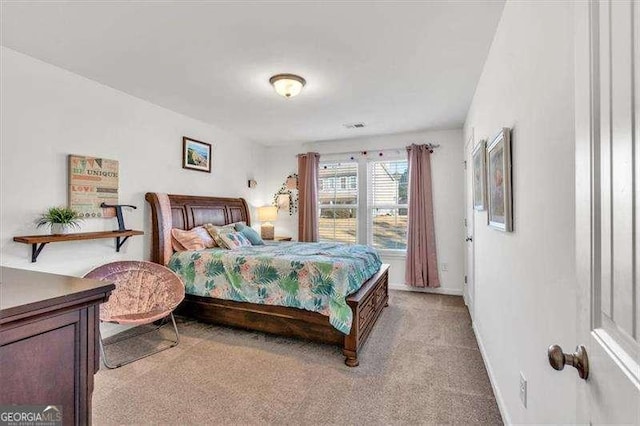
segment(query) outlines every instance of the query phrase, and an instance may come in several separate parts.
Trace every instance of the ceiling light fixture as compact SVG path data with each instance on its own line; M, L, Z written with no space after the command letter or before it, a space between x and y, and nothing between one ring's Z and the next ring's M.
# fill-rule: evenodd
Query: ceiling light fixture
M291 74L278 74L270 78L269 82L274 88L277 93L286 98L290 98L295 96L299 94L306 83L305 79L297 75Z

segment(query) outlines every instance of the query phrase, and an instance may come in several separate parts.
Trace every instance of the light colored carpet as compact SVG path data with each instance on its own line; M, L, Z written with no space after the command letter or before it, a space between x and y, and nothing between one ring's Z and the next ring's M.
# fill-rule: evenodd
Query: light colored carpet
M335 347L205 324L183 318L177 318L182 342L176 347L115 370L101 369L95 378L93 401L93 417L95 425L118 424L388 424L470 423L499 424L501 419L475 338L467 310L460 297L392 291L389 307L385 309L361 353L359 368L345 367L340 349ZM159 337L155 332L132 343L118 343L108 348L115 361L125 348L129 355L149 348ZM169 337L170 328L166 326L161 333Z

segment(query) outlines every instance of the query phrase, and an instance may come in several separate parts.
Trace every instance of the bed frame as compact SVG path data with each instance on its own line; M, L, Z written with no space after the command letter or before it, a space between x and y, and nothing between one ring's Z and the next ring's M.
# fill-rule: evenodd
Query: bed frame
M348 335L344 335L330 325L328 317L318 313L295 308L251 303L188 295L179 307L177 313L204 321L290 337L294 337L341 346L347 366L354 367L359 364L358 353L372 330L384 307L388 306L388 273L389 265L385 265L355 293L347 297L346 301L353 311L353 321L351 331ZM170 228L178 228L187 230L206 223L222 225L244 220L250 226L250 216L246 201L241 198L227 198L147 193L145 198L151 206L152 222L152 243L151 260L156 263L167 265L171 252Z

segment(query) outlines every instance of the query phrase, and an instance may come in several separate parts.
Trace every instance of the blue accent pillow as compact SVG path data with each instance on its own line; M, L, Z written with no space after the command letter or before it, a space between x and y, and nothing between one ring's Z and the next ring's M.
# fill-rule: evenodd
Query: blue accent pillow
M251 243L253 245L264 245L264 242L258 233L252 228L241 223L237 223L235 226L237 231L247 238Z

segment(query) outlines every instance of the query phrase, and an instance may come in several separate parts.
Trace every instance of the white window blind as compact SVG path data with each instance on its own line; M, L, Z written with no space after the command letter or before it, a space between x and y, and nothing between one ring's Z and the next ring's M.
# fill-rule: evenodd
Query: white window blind
M358 164L353 162L320 163L319 178L319 235L321 241L335 241L351 243L357 243L357 235L358 187L357 183L358 169Z
M371 243L375 248L386 249L405 250L407 237L408 197L408 160L395 160L393 161L374 161L369 163L369 198L370 218L368 227Z

